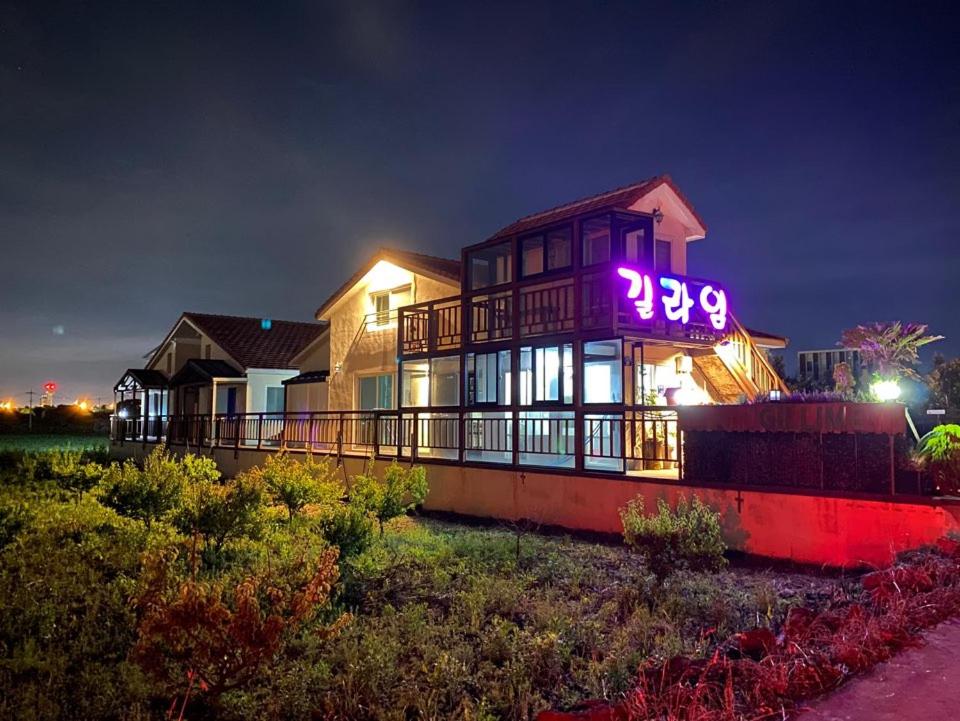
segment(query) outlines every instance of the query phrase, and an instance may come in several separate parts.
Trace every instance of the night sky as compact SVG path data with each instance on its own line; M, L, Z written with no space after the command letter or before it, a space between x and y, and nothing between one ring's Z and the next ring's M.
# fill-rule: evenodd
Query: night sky
M183 309L302 320L380 244L452 257L521 215L661 173L670 173L708 223L708 237L690 246L689 273L718 279L731 289L735 312L745 324L791 337L790 367L798 349L832 347L844 327L871 320L918 320L947 337L935 350L960 355L960 314L956 300L960 258L960 44L950 4L852 2L550 3L341 3L6 3L0 2L0 400L57 379L67 402L81 395L108 397L117 378L159 342Z

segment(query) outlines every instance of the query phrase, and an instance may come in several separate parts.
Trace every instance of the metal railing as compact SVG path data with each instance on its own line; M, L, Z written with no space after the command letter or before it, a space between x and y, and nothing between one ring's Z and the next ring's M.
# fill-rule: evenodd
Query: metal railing
M111 438L118 443L163 443L190 447L274 450L301 450L338 456L371 456L467 463L478 462L513 466L616 471L677 469L680 465L681 443L676 411L664 408L630 407L595 412L559 406L550 409L536 408L497 411L451 408L355 411L156 416L147 419L111 417Z

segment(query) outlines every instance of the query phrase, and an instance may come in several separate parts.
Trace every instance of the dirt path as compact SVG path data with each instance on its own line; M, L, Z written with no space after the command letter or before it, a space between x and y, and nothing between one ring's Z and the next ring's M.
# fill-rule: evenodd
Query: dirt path
M892 660L853 680L836 692L821 700L809 704L805 711L797 715L799 721L953 721L958 718L958 704L960 694L960 621L952 619L924 633L925 645L896 655Z

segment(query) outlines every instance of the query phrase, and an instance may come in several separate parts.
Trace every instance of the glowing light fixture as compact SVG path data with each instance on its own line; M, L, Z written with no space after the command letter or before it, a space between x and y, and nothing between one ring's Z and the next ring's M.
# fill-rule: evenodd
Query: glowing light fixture
M380 260L374 266L367 274L367 292L372 292L393 289L410 283L412 276L410 272L393 264L388 261Z
M874 397L881 402L890 402L896 400L901 395L901 389L898 382L894 379L886 379L873 382L870 386L870 390Z
M732 342L728 341L723 341L713 347L717 355L721 357L728 365L734 365L739 363L738 354L736 349Z
M89 407L89 403L85 400L78 400L74 403L80 411L86 411Z
M128 413L126 409L121 409L118 414L120 418L124 419L128 417Z

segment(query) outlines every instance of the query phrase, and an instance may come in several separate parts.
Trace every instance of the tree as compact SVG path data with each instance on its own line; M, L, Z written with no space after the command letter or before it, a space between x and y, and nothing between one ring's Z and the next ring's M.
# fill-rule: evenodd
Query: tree
M862 360L882 378L893 379L904 377L919 380L919 376L914 368L919 362L918 349L926 345L942 339L943 336L927 335L928 325L918 323L903 323L896 322L878 322L862 325L843 331L841 346L858 349Z
M930 389L930 403L941 408L960 408L960 357L947 361L939 354L934 357L934 368L927 378L927 383Z
M356 475L351 492L351 499L356 499L375 516L379 524L381 538L383 536L385 523L392 518L402 515L425 500L428 490L425 469L421 466L406 468L394 461L385 469L383 481L370 474Z

